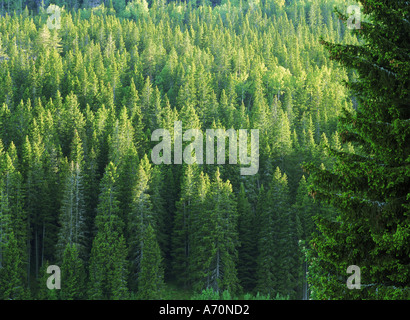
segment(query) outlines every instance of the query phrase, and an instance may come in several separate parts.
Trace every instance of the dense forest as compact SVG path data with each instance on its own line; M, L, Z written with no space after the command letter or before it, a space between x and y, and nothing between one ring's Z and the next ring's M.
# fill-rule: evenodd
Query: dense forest
M348 30L333 8L346 12L346 1L332 0L197 1L95 0L18 1L0 0L0 299L11 299L281 299L357 298L357 291L346 288L346 266L356 264L349 258L344 263L341 246L361 241L353 237L343 238L344 230L319 242L319 238L335 230L330 224L340 222L343 207L320 197L324 192L311 186L319 184L319 172L338 171L338 154L361 155L367 151L354 140L342 139L340 118L344 112L355 113L360 102L346 84L359 78L361 72L342 66L323 43L336 43L349 49L362 43L359 33ZM152 140L152 133L161 127L173 133L176 121L181 121L183 130L199 129L206 140L206 129L259 129L259 167L256 175L240 175L240 165L183 163L155 165L151 160L152 148L159 143ZM374 249L403 276L393 280L395 289L385 295L402 298L410 278L408 246L410 240L408 207L400 218L401 236L383 237L386 247L393 241L402 241L400 248L407 248L407 259L389 260L388 255L399 257L399 253ZM402 151L404 170L395 181L400 184L401 195L408 193L409 159L407 122L403 136ZM61 290L49 290L46 285L49 264L61 267ZM332 268L326 259L319 263L315 245L334 248L333 262L341 264L339 269ZM329 222L327 230L318 220ZM362 294L369 297L370 285ZM401 97L408 99L408 87Z

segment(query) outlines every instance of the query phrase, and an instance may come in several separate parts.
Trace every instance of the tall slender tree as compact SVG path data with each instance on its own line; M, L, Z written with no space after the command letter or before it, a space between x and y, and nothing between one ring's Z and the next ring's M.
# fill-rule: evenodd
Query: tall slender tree
M87 236L86 219L84 195L83 175L84 167L82 144L76 130L72 145L71 156L71 161L68 175L66 179L63 199L61 208L60 221L61 227L59 233L59 237L57 245L57 255L62 262L64 253L68 244L76 246L81 258L85 261L87 256L88 251L86 238Z
M138 298L145 300L159 300L162 296L164 288L164 272L162 264L162 259L160 249L156 238L156 234L150 223L146 229L145 229L143 238L144 248L143 255L141 259L141 269L138 284Z
M254 286L255 281L257 250L257 238L258 234L255 227L258 222L254 212L247 198L244 185L245 184L241 183L237 204L238 216L238 229L240 246L238 250L238 277L244 290L248 292L252 291Z
M120 211L116 181L118 177L116 167L111 161L107 166L104 176L101 182L101 190L95 223L98 230L93 242L90 259L89 276L89 289L88 294L90 299L124 299L128 298L128 276L127 249L124 236L123 235L124 223L119 216Z
M85 284L85 272L83 263L79 256L79 252L77 248L76 244L67 243L64 253L63 259L61 267L61 286L62 284L60 295L61 299L66 300L78 300L84 298Z

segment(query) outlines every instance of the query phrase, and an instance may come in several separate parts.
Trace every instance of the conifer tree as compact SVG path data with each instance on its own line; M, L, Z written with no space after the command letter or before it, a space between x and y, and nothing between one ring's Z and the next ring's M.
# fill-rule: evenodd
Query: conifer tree
M1 204L0 223L0 229L2 234L0 237L0 246L4 245L8 234L12 231L17 245L14 250L18 251L18 255L21 260L21 264L19 272L22 272L22 279L27 280L27 270L26 266L27 262L27 242L28 238L27 221L27 216L24 207L24 199L23 180L21 175L17 169L19 167L17 153L13 142L12 141L6 154L2 152L1 139L0 142L0 162L2 163L0 166L0 200ZM0 260L2 255L3 248L0 248Z
M119 216L120 212L116 182L117 178L117 169L111 161L107 166L105 174L101 182L99 202L97 209L97 214L95 223L98 230L93 242L90 259L89 276L89 290L88 294L90 299L124 299L128 298L128 269L127 256L128 252L123 234L124 223Z
M128 215L128 223L129 247L130 252L129 252L131 267L131 272L130 276L132 280L130 284L134 290L138 279L141 268L141 260L143 256L144 245L143 238L145 231L149 224L156 224L154 216L153 207L150 194L149 193L150 183L152 172L152 168L147 156L145 155L138 166L137 179L137 183L134 189L134 191L131 210Z
M196 179L196 180L193 192L189 202L187 203L188 207L186 219L186 244L187 242L186 257L182 265L187 267L187 276L189 280L189 283L194 289L199 291L206 287L209 287L210 283L209 268L212 258L209 254L210 250L213 246L213 240L209 235L209 225L206 220L208 216L209 203L207 201L210 188L210 181L208 176L201 171Z
M27 135L23 148L23 161L24 165L27 169L25 183L25 209L27 213L28 224L30 225L30 234L28 239L29 247L29 266L28 273L30 277L31 266L36 276L42 263L42 250L44 241L45 221L49 216L50 212L47 207L46 197L48 184L43 163L43 158L45 154L44 145L38 131L33 130L33 137L31 143ZM34 123L34 128L38 128Z
M85 286L85 272L83 264L79 256L79 253L76 244L67 243L64 253L63 259L61 267L61 290L60 295L61 299L66 300L78 300L83 298Z
M106 220L94 239L93 245L91 253L89 272L89 290L88 294L89 298L97 300L104 299L119 300L128 298L128 290L127 283L128 279L127 254L127 249L124 238L118 225L118 222L114 216L108 216Z
M98 204L98 182L99 174L98 169L97 154L95 151L93 144L90 149L85 156L84 163L84 182L83 186L84 192L84 203L86 215L85 219L86 229L89 235L87 243L87 247L91 249L92 241L92 235L94 235L94 225L96 213L96 209ZM95 130L92 135L95 139Z
M290 275L288 269L290 251L289 246L291 245L289 236L293 226L289 224L289 211L286 204L289 202L289 198L286 174L282 174L278 166L273 176L267 195L266 207L262 209L260 220L260 233L258 247L259 256L257 260L257 285L256 290L261 293L276 296L276 294L285 295L290 288L289 279Z
M310 240L315 229L313 218L315 214L318 209L313 198L309 196L308 191L308 183L304 175L300 180L299 185L297 190L296 201L293 206L296 213L301 224L301 239Z
M6 300L20 300L25 298L25 283L22 258L18 247L18 243L15 237L13 232L11 231L8 235L6 244L3 249L2 258L2 266L0 269L0 295L1 299Z
M128 215L132 210L133 194L138 181L138 175L139 159L137 151L133 144L131 145L125 153L124 153L118 166L118 198L121 211L120 216L123 221L128 221Z
M162 259L160 249L157 241L155 232L150 223L144 232L143 240L144 248L143 255L141 259L141 269L138 280L138 297L143 300L157 300L161 299L164 286L164 273L162 265Z
M118 196L118 188L117 183L118 177L117 168L111 161L107 166L103 177L100 183L100 189L99 202L97 208L97 212L95 224L98 230L104 228L104 223L110 221L110 216L116 223L116 225L121 231L124 226L124 222L120 218L120 212Z
M87 235L85 205L84 195L83 172L84 165L82 144L77 132L76 130L72 145L71 156L71 161L68 175L66 179L61 209L60 220L61 227L59 233L59 237L57 245L57 255L62 262L64 252L68 244L72 245L75 244L81 258L85 261L88 251L86 239Z
M255 281L256 264L257 242L256 241L258 234L255 230L257 221L252 208L246 196L244 184L241 183L237 202L238 218L238 229L240 246L238 250L238 277L245 292L249 292L253 289Z
M170 218L167 211L165 207L164 194L164 185L163 172L161 167L157 166L153 168L151 177L150 182L149 190L150 198L152 205L154 223L153 225L156 229L157 240L161 250L161 256L164 257L168 254L169 248L169 235L171 231L170 226L166 224L169 222Z
M361 2L365 16L361 23L361 28L353 31L363 42L359 45L348 45L323 42L330 53L330 57L357 71L359 79L346 83L358 101L357 110L345 110L340 120L342 141L354 143L356 154L333 149L330 155L335 158L335 167L325 170L311 165L305 166L313 175L311 193L317 198L326 200L341 211L337 219L317 218L318 229L322 232L311 241L317 256L315 270L312 274L311 281L318 299L332 299L409 299L408 284L410 280L408 247L409 243L409 192L410 176L408 168L410 147L409 138L409 71L410 67L408 33L409 7L406 1L381 1L367 0ZM345 283L346 270L349 265L358 265L361 269L362 282L370 285L360 290L349 290ZM344 14L338 13L343 20L349 19Z
M198 241L192 249L192 255L195 260L199 260L205 262L199 266L197 263L195 289L200 290L212 288L217 292L227 290L233 293L237 293L239 289L239 285L237 275L237 253L238 244L236 199L233 198L232 187L229 181L223 182L217 169L214 180L210 185L210 189L205 200L210 204L206 208L197 213L198 217L195 219L202 225L196 229L198 233L196 236L201 235L205 241Z
M195 198L195 191L197 188L199 172L197 165L195 164L185 166L184 174L182 176L180 198L176 205L176 210L174 221L174 227L172 241L173 273L181 284L187 286L189 281L188 268L188 260L190 256L190 241L189 237L191 228L192 228L191 221L193 213L193 202Z

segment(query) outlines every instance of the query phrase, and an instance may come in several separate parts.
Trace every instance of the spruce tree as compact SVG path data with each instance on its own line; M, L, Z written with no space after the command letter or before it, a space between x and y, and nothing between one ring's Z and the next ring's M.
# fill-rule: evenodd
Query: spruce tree
M144 246L143 242L143 238L145 231L149 224L155 224L155 222L152 203L150 198L149 189L152 171L153 170L146 154L138 166L137 179L137 183L133 191L134 191L131 210L128 214L128 223L129 247L130 252L129 252L131 268L131 275L130 273L131 280L130 284L132 289L135 290L141 268L141 260L143 256L143 250Z
M118 194L116 182L118 178L117 169L111 161L107 166L104 176L101 182L99 202L97 209L97 214L95 224L98 230L92 246L89 271L89 287L88 294L90 299L128 299L128 269L127 256L128 252L123 234L124 223L119 216L120 211L118 198Z
M209 214L208 209L210 205L208 198L210 190L210 181L208 176L201 171L195 182L195 188L192 193L187 210L185 234L186 236L186 256L182 266L187 266L186 275L189 279L189 283L195 290L200 291L210 286L210 267L212 260L212 256L210 253L213 249L213 240L210 234Z
M355 153L332 149L330 155L336 159L333 168L324 170L311 164L306 166L313 176L311 192L315 198L324 199L340 211L340 215L334 220L317 216L317 223L320 233L311 241L314 252L311 256L316 265L311 280L317 299L409 299L410 268L409 257L410 225L409 220L410 200L409 187L410 183L409 164L410 141L409 137L410 101L409 95L410 47L408 39L409 29L410 7L406 1L391 1L361 0L362 11L365 15L360 28L353 31L361 41L360 45L335 44L323 41L332 58L357 71L358 79L347 83L358 103L355 110L345 110L340 120L341 124L340 134L343 142L351 142L354 146ZM351 265L358 265L361 269L362 290L349 290L346 285L347 269ZM339 12L341 19L345 20L349 18Z
M153 228L155 227L156 234L157 236L157 240L161 250L161 256L164 257L168 254L169 248L169 235L172 230L170 229L169 222L170 218L167 211L165 207L164 191L164 187L163 172L161 167L155 166L152 170L149 189L150 199L152 204L153 218Z
M8 234L13 231L14 237L17 242L16 250L20 252L18 254L21 261L20 272L23 273L22 277L25 281L27 278L26 266L27 262L27 241L28 237L27 222L27 217L24 208L24 199L23 180L19 171L17 171L18 163L17 151L12 141L7 153L2 154L1 145L1 139L0 141L0 201L1 205L0 214L0 246L5 243ZM2 254L2 248L0 248L0 261Z
M4 300L20 300L26 298L25 287L25 283L22 257L21 256L17 240L14 236L12 231L8 236L7 242L3 249L2 258L2 266L0 269L0 298Z
M129 295L127 283L128 283L128 274L127 249L124 238L119 228L117 219L113 216L108 216L94 239L91 254L89 272L89 288L88 295L90 299L96 300L107 299L114 300L127 299Z
M67 243L64 253L61 268L61 290L60 295L61 299L66 300L78 300L83 298L85 286L85 272L83 264L79 256L79 252L77 248L76 244Z
M253 290L255 280L256 264L257 242L256 240L258 235L255 231L255 227L257 222L255 215L246 195L244 184L241 183L237 202L238 220L238 229L240 246L238 250L238 277L245 292L249 292Z
M293 225L290 225L289 212L287 204L289 201L289 194L286 175L281 173L279 167L277 167L273 176L267 195L266 205L261 208L260 217L260 228L258 248L259 255L257 261L257 285L256 290L263 294L270 294L271 296L282 295L287 295L291 287L290 259L292 242L291 235Z
M144 248L143 255L141 259L141 270L138 279L138 297L143 300L160 300L162 297L164 286L164 273L162 265L162 259L160 249L157 241L155 232L150 223L144 232L143 241Z
M182 177L181 186L180 199L176 203L176 211L174 219L174 228L172 238L172 243L173 273L181 285L188 286L189 279L188 268L188 260L190 256L190 231L192 227L193 203L195 199L195 191L197 188L199 173L198 166L194 164L185 166Z
M218 168L214 179L211 183L205 200L208 205L199 212L196 213L196 219L201 225L195 231L202 237L204 241L197 241L191 250L193 258L196 260L200 259L205 262L196 270L198 274L196 278L195 289L199 291L204 289L213 288L216 292L227 290L234 294L240 289L237 274L238 242L237 225L238 221L236 200L233 196L232 187L229 181L224 182L221 178Z
M85 219L86 219L83 178L84 165L82 144L76 130L72 146L71 161L68 175L65 182L64 192L62 202L60 218L60 222L61 226L57 246L57 256L61 262L68 243L71 245L76 244L78 250L82 259L85 260L87 256L88 251L86 238L87 234Z

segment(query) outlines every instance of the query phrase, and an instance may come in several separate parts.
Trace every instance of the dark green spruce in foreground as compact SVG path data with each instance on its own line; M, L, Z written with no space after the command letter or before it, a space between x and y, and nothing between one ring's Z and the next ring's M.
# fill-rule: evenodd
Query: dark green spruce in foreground
M312 297L321 299L410 299L410 101L410 7L407 1L377 1L367 0L361 2L366 15L360 29L353 31L360 39L360 45L347 45L324 42L332 59L339 61L345 66L357 70L359 78L350 80L347 84L357 98L357 107L353 110L345 110L341 119L340 134L343 142L352 142L356 152L344 152L330 148L329 155L336 160L331 170L324 170L308 164L306 168L312 175L310 191L317 199L324 199L338 209L339 214L330 219L315 215L319 233L311 242L312 250L310 254L310 280L312 284ZM347 290L345 276L348 265L360 266L362 288L358 290ZM341 13L341 19L348 19Z

